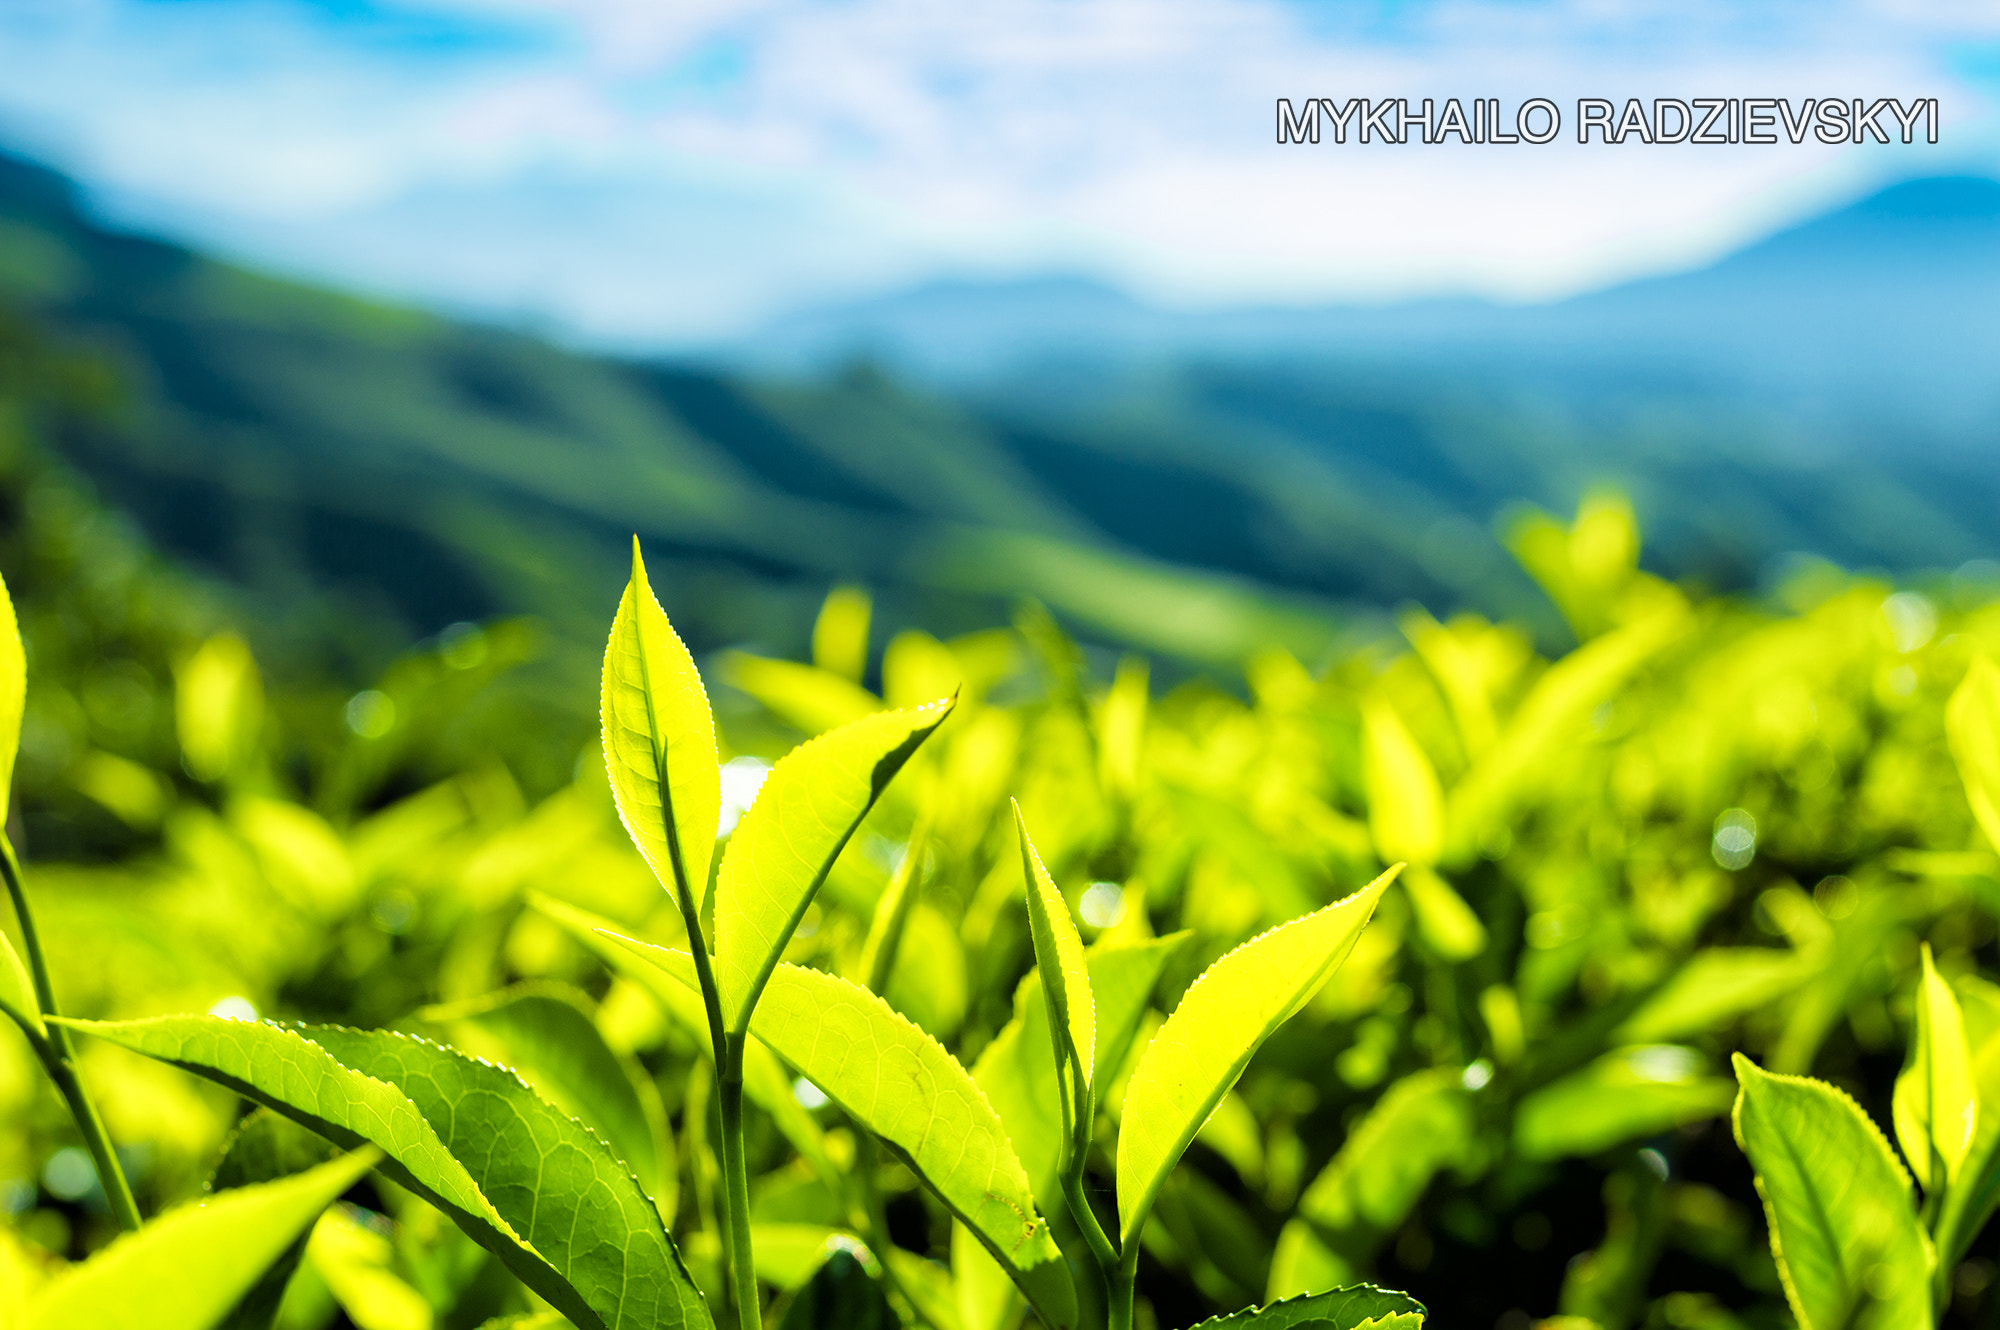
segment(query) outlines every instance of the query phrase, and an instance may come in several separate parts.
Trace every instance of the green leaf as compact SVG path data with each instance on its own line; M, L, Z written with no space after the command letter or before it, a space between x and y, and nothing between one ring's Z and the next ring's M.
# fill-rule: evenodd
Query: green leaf
M307 1232L322 1211L382 1160L381 1152L366 1147L292 1178L245 1187L161 1215L135 1234L120 1238L87 1262L50 1284L26 1311L22 1330L203 1330L218 1325L271 1264Z
M1289 1299L1260 1308L1253 1308L1199 1322L1195 1330L1362 1330L1420 1330L1427 1313L1423 1305L1407 1295L1367 1284Z
M731 650L719 659L724 682L762 703L774 715L808 736L818 735L883 710L883 701L854 681L823 668Z
M1443 847L1444 813L1442 790L1430 761L1390 704L1374 696L1362 702L1362 760L1371 834L1383 862L1406 861L1421 868L1435 864Z
M815 622L811 645L812 662L821 669L858 684L866 671L871 613L871 598L865 589L852 586L836 586L829 593Z
M1963 1016L1956 998L1937 972L1927 942L1921 950L1921 975L1916 996L1916 1028L1908 1064L1896 1080L1891 1111L1897 1137L1916 1180L1926 1191L1941 1190L1956 1180L1976 1133L1978 1110Z
M587 1129L541 1100L514 1074L412 1036L325 1027L285 1027L207 1017L168 1017L118 1023L68 1022L77 1029L216 1081L344 1145L372 1140L388 1154L382 1170L444 1211L528 1285L586 1330L617 1330L626 1326L708 1327L711 1321L655 1209L628 1172Z
M1439 1169L1464 1163L1472 1147L1474 1124L1471 1098L1457 1069L1444 1066L1415 1073L1392 1084L1349 1135L1339 1151L1300 1197L1298 1213L1366 1248L1401 1224Z
M1970 1045L1974 1048L1971 1071L1979 1105L1974 1140L1962 1170L1962 1185L1948 1187L1935 1231L1941 1266L1953 1269L2000 1203L2000 986L1968 974L1956 982Z
M1666 983L1620 1026L1613 1036L1620 1042L1639 1044L1666 1042L1708 1032L1746 1013L1757 1010L1794 989L1813 972L1809 960L1792 951L1759 947L1718 947L1699 952L1683 963Z
M216 1193L295 1176L327 1162L338 1151L330 1142L269 1109L258 1108L244 1118L230 1139L209 1186ZM221 1330L269 1330L277 1316L288 1284L306 1252L308 1234L303 1233L272 1263L221 1324Z
M0 1010L37 1039L46 1039L47 1032L31 980L21 959L7 935L0 931Z
M1401 880L1411 902L1419 930L1427 944L1445 960L1458 961L1469 959L1484 949L1487 937L1484 926L1464 899L1434 871L1421 865L1408 868Z
M552 985L523 985L462 1003L426 1008L417 1013L422 1020L458 1030L466 1051L513 1068L546 1100L602 1136L657 1200L663 1195L663 1166L659 1146L665 1130L663 1112L652 1080L628 1068L606 1043L595 1022L578 1003L583 997Z
M1820 1081L1764 1072L1738 1053L1733 1059L1740 1087L1734 1115L1736 1137L1752 1163L1769 1222L1772 1247L1789 1302L1803 1330L1923 1330L1933 1324L1929 1287L1932 1254L1913 1207L1909 1181L1877 1127L1846 1094Z
M1619 1050L1525 1097L1515 1108L1513 1142L1522 1155L1535 1160L1592 1154L1615 1145L1720 1114L1729 1104L1733 1093L1727 1080L1702 1074L1702 1059L1693 1050L1671 1045L1649 1045Z
M1123 1106L1117 1154L1117 1185L1122 1245L1135 1241L1158 1189L1219 1100L1234 1085L1258 1047L1313 996L1347 956L1397 869L1392 868L1349 897L1263 933L1221 958L1197 979L1143 1053L1130 1079Z
M1062 1258L1038 1212L1027 1175L994 1109L968 1072L937 1041L861 986L827 973L782 963L772 971L749 1031L822 1090L832 1102L894 1150L997 1259L1047 1323L1058 1330L1076 1323L1075 1293ZM696 982L689 954L612 935L615 939L687 986Z
M635 536L632 573L615 618L604 658L601 686L601 723L605 762L615 803L626 830L660 882L689 908L698 912L707 884L720 815L720 776L712 713L699 673L650 589Z
M725 1027L736 1035L745 1030L763 988L803 914L839 854L888 783L950 712L953 702L945 702L867 717L799 746L773 766L756 799L729 839L717 877L714 927L716 972Z
M26 670L25 654L10 596L4 580L0 578L0 820L4 820L10 807L11 783L20 737L25 704Z
M927 828L921 825L912 833L903 857L871 916L870 926L856 968L856 980L877 994L886 993L895 968L898 953L916 896L917 881L927 849Z
M1976 820L1991 845L2000 849L2000 669L1983 653L1975 656L1964 678L1947 703L1945 718L1948 740Z
M1048 1020L1056 1068L1069 1070L1060 1088L1066 1119L1086 1143L1091 1129L1091 1086L1096 1052L1095 1007L1082 941L1062 892L1054 884L1033 846L1017 801L1013 805L1023 866L1032 939L1041 984L1052 1019Z

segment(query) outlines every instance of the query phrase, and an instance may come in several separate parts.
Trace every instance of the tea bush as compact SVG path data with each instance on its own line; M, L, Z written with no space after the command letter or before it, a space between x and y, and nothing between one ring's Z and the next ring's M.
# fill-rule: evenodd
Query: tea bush
M1576 645L1550 658L1513 626L1406 610L1400 639L1313 667L1271 650L1235 684L1198 678L1157 694L1137 658L1104 672L1043 613L950 642L907 631L872 656L867 597L842 589L821 611L811 664L726 653L696 670L635 564L605 655L601 739L576 754L573 780L531 804L511 755L534 747L535 714L506 700L518 626L458 629L353 698L270 696L249 651L229 635L79 654L77 610L23 596L25 702L14 896L0 997L19 1029L0 1038L0 1311L7 1323L411 1327L482 1324L935 1326L1397 1325L1683 1327L1970 1324L1991 1313L1989 1216L2000 1194L2000 989L1989 983L2000 867L2000 608L1970 576L1907 590L1805 564L1766 602L1702 595L1641 572L1630 510L1597 496L1570 523L1524 518L1511 544L1569 623Z

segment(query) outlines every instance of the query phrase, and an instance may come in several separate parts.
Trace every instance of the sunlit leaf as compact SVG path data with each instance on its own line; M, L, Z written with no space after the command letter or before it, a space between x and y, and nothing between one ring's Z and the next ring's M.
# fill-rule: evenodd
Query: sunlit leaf
M21 733L25 702L26 678L26 661L12 600L4 581L0 579L0 819L4 819L10 806L12 777Z
M613 939L619 931L615 922L540 895L530 895L531 904L560 923L618 973L642 987L690 1037L704 1059L713 1060L707 1015L691 972L684 985ZM831 1180L835 1174L820 1127L795 1097L792 1078L767 1047L753 1041L743 1048L745 1092L750 1101L770 1115L779 1130L822 1176Z
M818 668L857 684L861 681L867 665L871 602L867 590L852 586L837 586L827 596L815 622L811 643L813 662Z
M324 1214L312 1230L306 1257L358 1330L430 1330L434 1320L431 1305L392 1269L395 1252L388 1239L360 1224L337 1207Z
M1976 1132L1978 1109L1963 1016L1956 998L1935 969L1927 943L1921 949L1921 971L1916 998L1916 1023L1908 1063L1896 1082L1892 1104L1893 1123L1906 1160L1919 1185L1927 1191L1938 1190L1956 1180Z
M1370 1241L1400 1225L1438 1170L1464 1163L1472 1146L1474 1124L1471 1098L1457 1069L1446 1067L1417 1072L1394 1083L1350 1132L1338 1152L1300 1197L1298 1213L1324 1228Z
M1913 1208L1909 1181L1877 1127L1846 1094L1812 1079L1765 1073L1738 1053L1734 1059L1740 1090L1734 1116L1736 1136L1754 1168L1786 1294L1803 1330L1924 1330L1933 1323L1929 1284L1932 1255Z
M263 708L262 688L255 663L246 644L233 634L220 634L203 643L176 671L175 722L186 766L197 779L218 781L241 766L254 746Z
M586 1330L614 1330L638 1317L645 1325L707 1327L707 1313L652 1205L626 1170L587 1129L541 1100L515 1074L410 1036L327 1027L288 1028L208 1017L166 1017L125 1023L70 1022L80 1030L219 1082L347 1146L367 1140L383 1147L385 1173L439 1207L526 1283Z
M719 659L723 681L761 703L775 716L809 736L816 736L883 710L883 702L852 679L820 667L731 650Z
M518 1072L550 1103L597 1132L631 1168L656 1200L674 1184L663 1172L659 1143L665 1129L657 1092L649 1079L628 1069L606 1043L595 1022L570 995L557 988L521 986L462 1003L426 1008L418 1013L422 1020L462 1031L475 1055L487 1056Z
M1095 1008L1082 941L1063 894L1055 885L1033 847L1017 802L1013 805L1026 887L1031 936L1042 986L1051 1015L1050 1025L1056 1066L1071 1069L1060 1090L1068 1105L1067 1118L1088 1132L1087 1107L1096 1051Z
M1442 849L1444 830L1443 794L1431 762L1387 700L1372 696L1362 702L1362 764L1368 803L1370 829L1379 855L1386 862L1405 861L1420 868L1435 864Z
M210 1182L210 1191L218 1193L298 1175L329 1161L339 1151L331 1142L270 1109L258 1108L244 1118L231 1138ZM270 1330L279 1312L287 1286L305 1254L308 1234L303 1233L279 1256L225 1318L218 1330Z
M1047 1207L1062 1203L1057 1187L1062 1137L1059 1094L1046 1002L1038 974L1030 973L1017 988L1014 1016L980 1053L972 1074L1000 1117L1028 1175L1037 1199ZM1190 934L1181 933L1139 944L1092 948L1087 957L1097 1013L1098 1052L1094 1077L1101 1084L1124 1064L1165 965L1189 940Z
M46 1037L46 1030L30 976L11 941L4 932L0 932L0 1010L36 1037Z
M1526 1157L1540 1159L1594 1153L1620 1143L1722 1113L1733 1095L1727 1080L1703 1074L1701 1058L1690 1049L1667 1045L1651 1045L1619 1050L1525 1097L1515 1109L1513 1128L1516 1148Z
M952 709L950 701L871 716L800 746L773 766L756 799L731 836L718 871L714 920L716 973L725 1025L732 1033L744 1031L765 982L834 861L889 782Z
M2000 1204L2000 986L1973 975L1963 975L1955 982L1971 1052L1972 1079L1978 1103L1974 1138L1962 1167L1960 1184L1947 1189L1935 1231L1941 1266L1953 1269Z
M1099 777L1106 791L1122 798L1130 799L1138 785L1149 701L1149 671L1143 658L1128 656L1120 661L1111 687L1104 700L1098 720Z
M1367 1285L1357 1286L1301 1296L1259 1308L1248 1309L1197 1323L1195 1330L1409 1330L1420 1330L1425 1321L1426 1309L1408 1295Z
M321 1212L381 1160L380 1151L365 1147L292 1178L240 1188L163 1214L135 1234L125 1236L47 1287L27 1310L22 1330L207 1330L220 1322L259 1278L313 1223Z
M2000 849L2000 670L1987 655L1977 654L1947 705L1945 715L1947 736L1974 816L1990 845Z
M1155 1194L1219 1099L1232 1087L1259 1046L1316 993L1349 952L1397 870L1393 868L1353 895L1258 936L1217 961L1194 982L1142 1055L1126 1089L1117 1154L1118 1203L1122 1243L1135 1242Z
M787 964L774 968L749 1029L857 1121L892 1148L998 1260L1047 1322L1058 1328L1075 1324L1075 1294L1062 1258L1036 1205L1027 1175L995 1111L968 1072L942 1046L872 993L840 977ZM621 943L687 985L695 982L691 958L686 953L620 938Z
M1487 939L1486 928L1465 900L1434 871L1419 864L1406 869L1401 881L1409 897L1421 936L1438 955L1449 961L1465 961L1483 950Z
M921 826L911 837L902 859L875 908L856 969L856 980L877 994L886 992L916 896L916 886L927 850L927 839Z
M1740 1016L1755 1011L1799 986L1811 973L1810 962L1793 951L1759 947L1718 947L1701 951L1684 961L1671 978L1619 1027L1614 1036L1621 1042L1639 1044L1663 1042L1713 1030Z
M601 723L606 766L616 807L627 831L661 883L673 892L681 882L697 907L706 888L720 814L720 778L713 719L704 687L691 657L651 592L635 537L632 572L613 623L601 674Z

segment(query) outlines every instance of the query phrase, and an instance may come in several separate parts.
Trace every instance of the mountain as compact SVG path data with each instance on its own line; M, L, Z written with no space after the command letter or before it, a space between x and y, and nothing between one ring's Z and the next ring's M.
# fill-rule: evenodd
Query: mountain
M2000 407L2000 382L1987 369L2000 359L2000 181L1953 177L1905 181L1832 213L1777 233L1700 270L1637 281L1562 301L1514 306L1459 298L1376 306L1160 310L1083 278L1047 278L1009 282L944 281L865 301L789 315L731 351L739 362L798 374L863 356L927 382L964 387L1003 383L1057 363L1098 373L1161 363L1428 365L1455 373L1520 374L1572 384L1616 375L1700 376L1710 390L1828 394L1847 404L1885 395L1929 414L1991 417Z
M1907 574L2000 554L1994 351L2000 348L2000 184L1974 180L1914 181L1755 245L1707 269L1534 308L1439 300L1392 308L1171 314L1074 281L933 289L773 330L755 359L676 364L580 354L531 337L284 282L95 221L74 186L40 166L0 157L0 301L113 365L124 403L106 418L69 423L56 441L65 457L170 552L253 590L274 628L292 619L379 622L398 641L497 613L537 614L580 675L596 654L638 533L666 606L699 650L739 642L796 652L829 583L856 579L876 590L883 632L914 623L945 633L1002 621L1016 597L1036 596L1094 642L1221 666L1272 640L1311 659L1403 598L1524 618L1557 635L1555 616L1494 538L1496 518L1520 500L1567 511L1590 486L1615 483L1635 496L1655 570L1725 586L1750 585L1797 551Z
M549 622L552 638L597 650L627 571L631 536L640 536L666 607L699 648L747 642L796 651L830 583L857 579L878 589L885 629L914 622L947 632L1004 621L1015 598L1034 595L1096 637L1194 660L1229 661L1266 638L1316 653L1339 631L1342 617L1326 595L1271 590L1225 570L1175 566L1145 547L1107 537L974 412L862 371L815 384L765 381L687 366L577 355L529 337L274 280L162 241L98 225L69 181L26 161L0 158L0 301L108 360L124 389L121 407L104 419L69 423L57 442L65 457L168 551L254 590L274 616L373 617L411 639L462 619L530 612Z

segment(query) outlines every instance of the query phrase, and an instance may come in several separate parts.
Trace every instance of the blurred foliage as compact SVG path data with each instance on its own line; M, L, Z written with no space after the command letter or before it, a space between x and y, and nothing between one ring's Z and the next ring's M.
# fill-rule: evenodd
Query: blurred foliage
M1396 858L1412 864L1335 980L1256 1057L1160 1194L1139 1272L1142 1313L1156 1327L1371 1277L1412 1292L1443 1325L1524 1327L1558 1313L1602 1327L1755 1327L1788 1320L1749 1173L1726 1125L1729 1053L1833 1082L1886 1125L1927 942L1946 980L1992 971L2000 869L1947 741L1946 703L1979 654L2000 652L2000 602L1968 579L1901 589L1818 565L1801 567L1768 603L1698 596L1643 572L1630 508L1599 494L1570 523L1532 514L1508 536L1579 642L1550 659L1515 625L1405 610L1401 637L1312 665L1268 649L1235 680L1196 678L1156 695L1137 657L1104 671L1033 604L1009 626L942 640L913 630L876 642L865 593L842 587L826 603L809 665L734 654L715 660L727 829L778 755L838 722L958 692L957 710L878 804L807 913L786 959L856 975L882 963L870 925L900 866L907 930L888 960L887 998L982 1078L1001 1066L1032 952L1011 796L1090 942L1192 932L1154 992L1149 1030L1201 969L1254 933L1354 891ZM409 651L365 691L270 678L230 625L228 595L168 568L32 445L42 382L87 403L92 381L49 349L0 338L0 557L30 653L27 711L11 815L66 1012L112 1019L188 1010L419 1030L508 1063L638 1158L698 1280L717 1279L712 1077L684 1008L607 966L561 922L567 906L671 943L679 913L618 824L596 742L506 681L535 648L527 624L462 625ZM515 1280L422 1200L376 1180L320 1220L282 1303L281 1326L461 1326L536 1309ZM859 1156L852 1127L809 1086L779 1082L749 1108L759 1266L777 1317L838 1290L865 1252L847 1179ZM59 1102L11 1027L0 1038L0 1324L27 1289L110 1238L103 1198ZM234 1095L88 1040L84 1067L148 1214L199 1193L242 1123ZM946 1276L950 1221L900 1162L879 1160L872 1175L887 1215L898 1315L953 1330L1003 1326L1022 1313L1009 1292ZM1952 1276L1948 1325L1991 1317L1996 1251L1983 1237ZM1985 749L1959 754L1991 821ZM1130 1062L1101 1095L1115 1119ZM1110 1187L1109 1154L1091 1161L1093 1186Z

